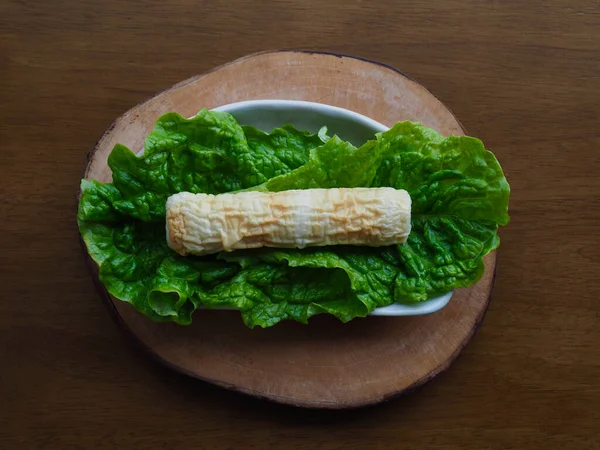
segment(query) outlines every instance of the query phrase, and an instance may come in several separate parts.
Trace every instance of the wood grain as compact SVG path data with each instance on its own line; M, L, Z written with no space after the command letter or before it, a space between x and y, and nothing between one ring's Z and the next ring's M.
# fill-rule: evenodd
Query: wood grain
M598 388L600 327L598 266L600 202L599 152L600 74L600 19L597 4L581 0L517 1L380 1L304 0L157 1L121 2L7 0L0 3L0 199L0 283L0 447L5 448L293 448L526 449L599 449L600 392ZM132 106L182 80L250 53L276 48L304 48L351 54L391 64L425 85L457 115L470 133L481 138L498 156L512 185L511 224L503 230L493 299L480 330L448 371L412 394L372 408L337 413L308 411L264 403L177 374L151 361L114 326L91 282L77 239L75 191L88 153L107 126Z
M103 285L98 282L98 287L118 322L154 357L175 370L241 392L282 403L305 407L338 409L370 405L415 389L449 367L479 326L488 304L496 260L495 252L486 258L485 273L479 282L467 289L456 290L449 305L437 313L425 316L394 318L370 318L343 324L329 318L312 319L307 326L285 323L268 330L249 330L243 324L238 314L225 311L203 311L195 314L193 324L187 327L152 322L125 303L109 296ZM138 150L159 116L170 111L177 111L185 117L193 116L201 107L211 108L239 101L274 98L291 100L324 101L363 114L389 126L399 121L410 120L430 126L445 135L463 135L464 131L450 111L422 86L389 67L351 57L311 52L283 51L259 53L242 58L210 72L180 83L128 111L111 125L90 154L84 177L103 182L113 181L107 159L115 144L121 143ZM90 262L95 277L98 269Z

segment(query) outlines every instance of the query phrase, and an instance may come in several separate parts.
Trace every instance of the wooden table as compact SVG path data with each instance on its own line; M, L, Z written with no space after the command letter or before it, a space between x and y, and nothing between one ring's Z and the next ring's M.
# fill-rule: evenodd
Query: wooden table
M88 0L34 1L4 0L0 5L0 278L0 448L319 448L499 449L520 448L559 449L600 449L600 284L598 280L600 265L600 8L587 1L455 1L372 2L336 0L276 0L93 2ZM391 64L424 84L454 111L471 134L480 137L499 157L512 187L511 224L503 230L493 301L481 329L450 370L413 394L373 408L341 412L309 411L270 404L204 384L169 371L147 357L116 328L96 292L80 251L75 216L77 187L88 152L112 120L137 103L179 81L246 54L272 48L302 48L351 54Z

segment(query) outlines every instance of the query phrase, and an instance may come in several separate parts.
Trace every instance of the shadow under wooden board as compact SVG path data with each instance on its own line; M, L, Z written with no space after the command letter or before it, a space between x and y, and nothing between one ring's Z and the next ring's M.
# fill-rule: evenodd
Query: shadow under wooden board
M480 281L467 289L457 289L447 307L430 315L406 317L370 317L343 324L333 317L316 316L306 325L286 321L267 329L247 329L236 311L197 311L191 326L184 326L153 322L135 311L130 305L111 297L97 279L97 284L119 324L129 331L149 352L169 367L197 378L228 388L274 401L304 407L339 409L369 405L409 391L428 381L448 367L473 335L484 316L493 283L496 257L494 251L485 258L485 273ZM128 111L107 130L90 155L84 177L104 182L112 181L107 158L114 145L120 142L133 149L142 149L144 139L160 115L173 110L186 117L196 114L198 110L251 99L293 99L324 103L353 110L389 126L401 120L418 121L445 135L464 135L464 130L450 111L426 89L394 69L380 64L350 57L319 53L290 51L254 54L183 82ZM96 279L96 264L88 258Z

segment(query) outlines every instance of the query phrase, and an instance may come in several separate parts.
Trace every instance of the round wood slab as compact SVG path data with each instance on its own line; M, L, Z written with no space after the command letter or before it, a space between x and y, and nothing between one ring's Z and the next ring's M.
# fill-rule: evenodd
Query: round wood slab
M449 366L477 329L488 305L495 267L495 252L485 258L486 270L481 280L470 288L456 290L448 306L431 315L408 317L370 317L343 324L332 317L316 316L306 325L286 321L267 329L247 329L236 311L197 311L190 326L155 323L138 313L128 304L111 298L98 280L98 286L119 323L153 355L171 368L224 387L278 402L299 406L337 409L372 404L413 389L431 379ZM115 144L122 143L133 149L142 148L144 139L160 115L173 110L186 117L194 115L202 108L212 108L233 102L255 99L292 99L320 102L353 110L389 126L401 120L419 121L445 135L463 135L464 131L459 122L447 108L422 86L391 67L359 59L329 54L290 51L261 53L249 56L180 83L130 110L112 124L90 155L84 177L105 182L112 181L106 158ZM93 272L98 268L89 258Z

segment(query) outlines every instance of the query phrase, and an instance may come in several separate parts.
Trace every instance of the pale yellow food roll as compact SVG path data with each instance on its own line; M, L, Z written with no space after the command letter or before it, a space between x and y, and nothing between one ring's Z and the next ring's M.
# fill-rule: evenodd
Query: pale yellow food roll
M302 248L309 246L344 245L383 246L405 242L410 232L411 199L407 191L390 188L334 188L323 189L291 190L271 193L259 192L245 192L214 195L183 192L170 196L166 204L167 218L167 238L169 246L181 255L202 255L225 251L263 247Z

